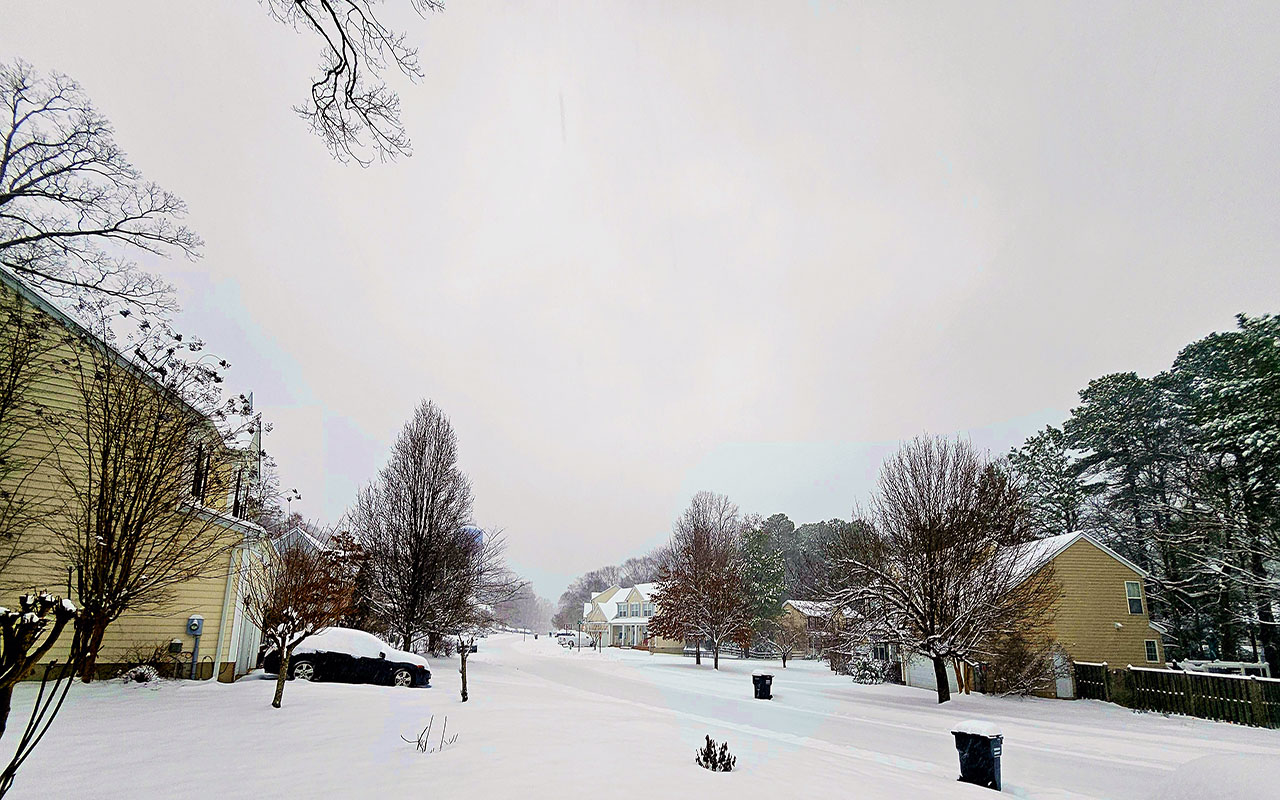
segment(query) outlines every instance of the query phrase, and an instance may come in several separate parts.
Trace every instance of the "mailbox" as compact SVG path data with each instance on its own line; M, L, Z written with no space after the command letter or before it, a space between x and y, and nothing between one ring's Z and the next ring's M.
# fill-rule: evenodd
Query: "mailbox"
M172 639L168 646L168 654L180 654L183 650L183 642L178 639Z
M198 615L191 615L187 622L186 632L190 635L198 637L202 634L203 624L204 620L202 616Z

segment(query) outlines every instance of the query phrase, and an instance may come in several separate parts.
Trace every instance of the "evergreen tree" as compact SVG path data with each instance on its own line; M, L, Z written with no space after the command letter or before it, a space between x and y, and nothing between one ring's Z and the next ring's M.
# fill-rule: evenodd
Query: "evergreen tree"
M741 545L745 588L747 596L751 631L758 637L766 635L772 622L781 614L786 588L784 560L782 553L770 532L761 523L748 528L743 535Z
M1237 316L1238 330L1211 334L1181 351L1169 375L1176 409L1190 431L1189 440L1207 468L1186 499L1191 523L1217 546L1199 554L1198 562L1205 570L1232 585L1223 589L1238 597L1240 612L1235 618L1257 638L1273 670L1280 670L1280 634L1277 630L1275 607L1280 587L1277 565L1280 561L1280 318L1269 315L1255 317ZM1224 650L1235 649L1224 642Z
M1039 538L1081 530L1089 498L1098 487L1085 482L1082 476L1084 466L1068 446L1066 437L1062 429L1052 426L1047 427L1027 440L1022 447L1013 449L1009 455L1009 465L1019 480L1021 491L1028 508L1033 533Z

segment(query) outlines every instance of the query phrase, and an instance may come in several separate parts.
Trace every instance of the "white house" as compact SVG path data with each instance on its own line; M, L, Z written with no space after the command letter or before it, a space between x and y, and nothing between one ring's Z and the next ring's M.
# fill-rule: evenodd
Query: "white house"
M636 647L649 645L648 624L656 611L652 596L657 584L645 583L629 588L624 588L615 585L596 594L584 605L583 615L584 629L604 646Z

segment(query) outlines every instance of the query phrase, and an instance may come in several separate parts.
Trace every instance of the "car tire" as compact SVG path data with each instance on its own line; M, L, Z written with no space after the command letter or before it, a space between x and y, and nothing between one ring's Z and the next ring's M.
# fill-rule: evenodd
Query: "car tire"
M393 674L393 685L407 687L412 687L413 683L413 676L411 671L406 668L398 668Z
M312 682L318 680L318 674L314 662L306 659L301 659L291 664L289 672L291 677L300 679L305 681Z

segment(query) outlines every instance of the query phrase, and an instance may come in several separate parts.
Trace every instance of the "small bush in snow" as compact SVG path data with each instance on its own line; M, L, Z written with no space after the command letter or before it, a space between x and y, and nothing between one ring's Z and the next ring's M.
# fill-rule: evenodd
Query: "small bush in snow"
M718 745L708 734L704 747L697 751L695 763L704 768L713 771L727 772L732 770L736 764L736 758L729 753L727 741Z
M121 680L126 683L141 683L146 684L158 682L161 677L159 672L153 666L147 665L139 665L128 670L121 675Z

